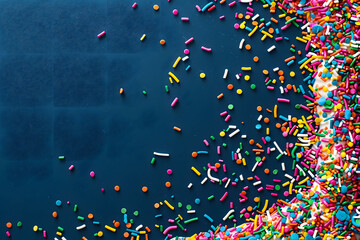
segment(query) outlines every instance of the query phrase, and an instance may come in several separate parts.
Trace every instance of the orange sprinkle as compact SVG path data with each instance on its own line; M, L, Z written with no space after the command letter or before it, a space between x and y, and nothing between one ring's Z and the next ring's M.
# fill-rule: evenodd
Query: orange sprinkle
M92 213L89 213L88 215L88 219L93 219L94 217Z
M128 232L124 232L123 236L126 238L130 237L129 236L129 233Z
M181 132L181 128L175 126L172 128L176 131Z
M117 222L114 223L114 227L118 228L119 226L120 228L120 222L115 221Z
M144 186L143 185L142 190L145 194L148 190L148 187Z
M10 229L11 227L12 229L12 224L13 223L10 222L6 223L6 227Z
M253 58L254 62L258 62L259 61L259 57L256 56Z
M192 157L195 158L198 156L197 152L192 152Z
M262 107L261 106L257 106L257 111L260 111L258 112L262 111Z
M120 188L117 184L114 188L114 190L118 192L119 190L120 192Z
M221 166L221 164L220 163L216 163L215 166L216 168L220 168Z
M230 90L234 89L233 88L233 85L232 84L228 84L227 88Z
M218 99L222 98L224 95L223 93L222 93L218 95L217 98Z
M154 208L158 209L160 206L160 204L159 203L155 203L154 206Z
M124 91L123 88L120 88L120 89L119 93L122 94L123 94Z
M279 70L278 73L281 77L284 73L282 70Z
M253 210L254 209L250 206L248 206L247 208L247 212L248 210L249 212Z
M52 214L53 217L56 218L58 217L58 214L55 210Z
M127 223L126 224L126 228L131 228L132 224L129 222Z
M166 41L165 43L165 40L160 40L160 44L163 45L165 45Z
M153 7L154 10L157 11L159 10L159 6L155 4Z
M249 44L248 43L245 47L246 50L251 50L251 45Z
M276 123L276 127L279 128L281 127L281 124L280 123Z
M249 142L250 145L252 145L256 142L252 139L250 139Z
M260 198L259 197L255 197L254 200L257 204L260 200Z
M270 119L269 121L269 118L264 118L264 123L269 123Z
M266 168L264 171L265 174L269 174L270 170Z
M263 72L264 75L268 75L269 72L267 72L269 71L264 69Z
M241 159L237 159L236 162L237 164L241 164L242 162L242 160Z
M171 183L170 182L166 182L165 185L168 189L169 188L171 187Z

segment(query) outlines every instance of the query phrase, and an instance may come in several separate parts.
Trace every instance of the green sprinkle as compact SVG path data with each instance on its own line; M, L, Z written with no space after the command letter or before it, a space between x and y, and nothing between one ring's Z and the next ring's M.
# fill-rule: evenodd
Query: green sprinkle
M147 95L147 91L146 93L145 89L142 93L145 95Z
M229 110L233 110L234 107L233 104L229 104L228 107Z
M214 197L214 195L212 195L208 197L208 200L212 200Z
M187 210L191 210L192 208L192 206L188 204L186 207Z
M22 226L22 222L20 220L17 224L18 227L21 227Z
M277 169L274 169L273 172L274 175L277 175L278 171Z
M66 158L63 156L59 156L58 159L60 160L64 160Z
M126 208L122 208L121 211L122 214L126 214L127 210Z
M198 217L197 217L184 221L185 224L191 223L191 222L199 220L198 219Z
M76 204L75 203L73 211L76 212L77 212L78 208L78 205Z
M139 214L139 212L138 211L134 211L133 215L136 216L140 215Z
M182 203L180 202L178 202L178 208L181 208L182 207Z
M78 216L77 219L83 221L85 220L85 218L81 216Z
M154 156L151 161L151 164L154 165L156 160Z
M63 231L65 230L61 227L59 226L58 225L58 230L62 232Z
M169 90L169 89L167 85L165 85L165 89L168 94Z
M253 90L257 89L256 88L256 85L255 84L251 84L250 88Z

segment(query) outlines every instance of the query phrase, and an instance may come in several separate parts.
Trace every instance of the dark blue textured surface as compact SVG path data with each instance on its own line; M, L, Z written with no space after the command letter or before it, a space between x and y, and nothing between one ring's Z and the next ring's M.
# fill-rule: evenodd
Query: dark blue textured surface
M289 46L300 31L293 28L284 33L293 40L276 43L268 38L262 43L260 32L255 33L251 39L252 51L238 50L240 39L250 40L245 32L233 28L235 11L245 12L245 7L238 5L232 9L221 5L212 13L198 14L192 1L139 1L137 10L131 9L132 1L114 0L0 0L0 179L1 185L0 204L0 235L4 236L6 222L23 221L23 228L11 230L14 239L42 239L41 234L32 232L33 224L47 229L49 236L54 238L57 226L65 227L67 239L80 239L83 235L91 239L93 234L101 229L87 221L88 229L84 232L76 232L75 227L82 224L71 210L74 203L79 204L79 214L85 216L91 211L102 224L111 224L113 219L123 220L119 210L125 206L130 213L139 209L140 215L134 218L136 225L143 224L153 228L152 239L163 239L154 227L154 223L166 223L167 217L177 217L168 210L163 210L164 217L156 222L153 216L160 213L153 208L153 204L166 199L176 206L177 201L194 206L201 221L189 225L187 234L208 229L210 224L201 217L207 212L218 224L229 208L229 202L234 201L237 212L248 204L238 204L238 194L245 185L229 188L229 198L221 204L218 200L225 191L223 187L210 184L200 185L201 180L189 170L193 165L200 169L209 162L214 163L218 159L213 142L209 155L191 159L191 151L205 150L202 140L214 134L217 145L222 143L217 134L228 126L219 115L231 103L235 105L230 123L240 126L241 132L258 141L265 135L265 125L260 132L255 129L258 105L272 109L279 94L278 86L273 93L265 89L262 68L270 70L277 66L285 70L284 58L290 56ZM240 167L230 160L230 154L242 141L247 150L251 150L247 142L236 135L219 157L227 163L229 175L233 172L250 176L255 156L248 157L248 168ZM184 41L193 36L196 40L189 46L191 59L173 71L172 65L178 56L183 56ZM301 96L291 93L292 104L279 104L279 110L282 115L293 114L295 103L303 101ZM252 66L251 81L236 80L234 74L241 72L241 66ZM282 146L286 142L275 127L275 122L270 115L271 136ZM169 85L168 74L172 70L182 83L170 86L170 94L165 93L164 84ZM155 166L149 165L154 151L171 153L171 158L158 158ZM281 168L273 153L263 165L272 169ZM116 235L106 232L104 239L122 239L124 224ZM268 20L272 17L260 4L255 4L256 11ZM242 88L244 92L241 96L227 90L227 83L234 83L235 89ZM287 78L287 83L299 83L302 78L295 64L291 68L300 77L295 79ZM59 209L54 205L57 199L71 202L71 207L64 205ZM263 168L256 173L265 183L275 177L263 175ZM212 54L199 50L202 45L213 48ZM221 79L225 68L230 70L228 81ZM181 99L173 110L170 105L175 96ZM277 48L271 55L265 50L275 43ZM107 32L106 37L100 40L95 36L103 30ZM149 194L143 194L140 190L143 185L149 186ZM190 17L190 23L181 23L180 16ZM250 199L259 195L251 185ZM55 221L50 214L56 210L60 217ZM251 59L256 55L261 58L257 66ZM215 97L223 91L226 96L220 101ZM173 126L182 127L183 133L174 132ZM174 8L179 9L179 17L171 15ZM175 172L171 177L165 173L170 167ZM195 207L194 200L197 196L203 201ZM156 3L161 7L157 13L151 7ZM88 177L91 170L96 172L95 180ZM257 83L256 91L250 90L250 83ZM165 188L165 181L171 181L172 189ZM186 189L189 182L194 182L193 190ZM76 165L73 173L67 170L71 164ZM118 193L112 189L117 184L122 188ZM209 202L207 196L216 195L216 200ZM261 197L277 200L264 192ZM65 154L66 160L62 162L56 158ZM119 88L124 88L126 95L119 95ZM139 39L145 32L147 36L143 43ZM185 72L186 64L191 64L191 71ZM166 47L159 44L161 39L166 39ZM204 71L207 77L203 80L198 77ZM183 209L177 212L189 218ZM221 15L227 16L223 22L218 19ZM207 1L196 1L202 7ZM290 169L291 161L287 158L286 164ZM143 90L147 91L147 97L142 94ZM104 186L105 193L99 191ZM169 197L174 194L174 201Z

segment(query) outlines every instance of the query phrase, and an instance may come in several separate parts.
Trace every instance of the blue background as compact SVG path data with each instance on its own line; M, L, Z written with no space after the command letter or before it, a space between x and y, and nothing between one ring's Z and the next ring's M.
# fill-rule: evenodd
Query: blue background
M194 4L204 6L208 1L139 1L137 10L130 8L134 1L114 0L0 0L0 203L0 230L5 238L5 223L23 221L23 227L10 230L14 239L40 239L42 234L31 231L34 225L44 227L52 239L58 226L63 226L67 239L93 238L93 234L103 228L94 226L87 220L88 229L84 232L76 232L75 227L82 224L71 210L74 204L79 204L79 215L86 216L90 211L101 224L111 224L113 219L122 220L120 209L125 206L136 225L143 224L152 228L151 239L159 239L165 237L154 228L154 223L166 225L168 217L175 218L179 212L188 220L185 207L173 213L168 209L155 210L152 204L166 199L174 205L179 201L194 206L201 221L189 225L187 234L176 232L181 235L191 235L195 232L208 230L210 224L201 216L206 212L218 224L229 209L229 201L234 201L237 219L242 208L254 204L252 198L259 195L253 186L249 185L250 202L239 204L237 195L248 182L229 188L229 197L221 204L218 199L225 193L224 187L208 183L200 185L201 179L191 172L190 167L195 165L199 170L209 162L213 164L219 159L215 147L225 141L228 145L220 157L228 166L228 177L233 172L252 177L251 169L255 161L254 154L247 158L248 167L241 167L232 162L230 154L243 141L246 150L252 150L247 143L250 137L258 141L265 135L265 126L259 131L255 129L258 105L272 109L279 94L278 83L275 92L266 90L262 69L267 68L275 79L272 69L277 66L289 73L283 59L290 56L290 44L294 42L299 50L303 45L294 41L295 36L301 34L299 29L292 27L283 33L292 41L259 40L263 36L258 32L249 40L246 30L235 30L233 24L243 20L234 20L235 11L245 13L246 4L233 7L217 5L216 11L199 15ZM218 138L219 132L228 126L219 115L230 103L235 105L230 123L239 126L242 134L248 134L248 140L241 140L240 134L231 140ZM292 93L287 96L292 100L291 104L279 104L280 114L302 115L302 111L294 112L294 104L303 102L301 95ZM189 45L190 59L173 70L171 66L178 56L183 56L184 41L194 36L195 41ZM270 119L271 135L283 149L286 141L275 127L275 122L269 114L262 112ZM234 75L241 72L241 66L253 66L250 82L236 80ZM265 162L264 167L281 169L274 152ZM297 78L286 77L286 83L300 84L303 78L295 65L289 68L297 73ZM170 153L170 158L157 158L155 166L149 165L154 151ZM268 21L272 15L257 2L253 8ZM119 233L105 232L104 239L122 239L123 223ZM239 50L238 46L242 37L253 46L251 51ZM170 85L167 76L168 71L173 71L182 83ZM209 155L193 159L190 152L209 149ZM204 147L202 140L213 135L218 139L209 148ZM263 174L263 166L255 174L270 183L275 176ZM225 87L230 83L245 92L240 96ZM265 191L261 194L262 202L268 197L272 202L277 201ZM176 108L169 107L175 96L180 98ZM200 46L212 47L213 53L202 52ZM225 68L229 69L228 80L221 79ZM270 54L265 50L274 44L278 47ZM98 39L96 35L105 30L106 38ZM140 192L143 185L150 187L147 194ZM61 208L54 206L57 199L64 201ZM155 221L154 215L164 213L164 218ZM222 91L226 95L220 102L216 97ZM293 161L283 157L289 170ZM191 18L189 23L180 22L182 16ZM52 211L58 211L59 219L51 218ZM198 197L203 201L196 207L193 200ZM261 58L256 65L251 59L256 55ZM95 180L88 177L91 170L96 172ZM141 215L133 218L131 213L138 209ZM274 28L283 26L284 19L278 24L271 23ZM172 183L172 189L165 188L166 180ZM152 8L155 3L161 7L157 13ZM174 132L173 126L182 128L182 133ZM73 173L67 170L71 164L76 165ZM165 173L170 167L174 172L171 177ZM180 11L177 17L172 14L174 7ZM161 39L167 40L165 47L158 44ZM65 161L58 161L59 154L67 157ZM206 73L206 79L199 79L200 72ZM148 36L142 43L139 39L144 33ZM258 86L255 91L250 89L251 82ZM119 88L124 88L126 95L119 95ZM186 188L191 181L194 185L192 191ZM120 185L120 193L113 190L115 185ZM213 194L216 200L208 201L207 197ZM170 93L165 92L164 85L169 85ZM226 20L219 20L220 15L226 15ZM189 63L192 70L184 71ZM65 204L69 199L70 207ZM146 97L141 93L147 91Z

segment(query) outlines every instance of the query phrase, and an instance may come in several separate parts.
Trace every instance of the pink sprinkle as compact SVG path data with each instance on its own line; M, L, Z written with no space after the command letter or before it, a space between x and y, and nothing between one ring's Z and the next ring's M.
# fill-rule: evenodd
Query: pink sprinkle
M201 8L197 5L195 6L198 11L201 12Z
M173 10L173 15L176 15L174 16L178 15L178 10L176 9Z
M231 116L232 115L228 115L225 119L225 122L229 121Z
M228 6L231 7L236 4L236 1L234 1L230 3L229 2Z
M202 46L201 49L208 52L211 52L212 50L213 49L209 48Z
M227 111L223 111L225 112L220 113L220 117L221 116L227 115Z
M69 168L70 172L71 171L74 169L74 165L71 165Z
M10 239L11 235L9 231L7 231L6 234Z
M102 36L105 36L106 32L105 34L105 31L102 32L97 35L98 38L104 37Z
M227 165L223 164L223 171L226 172L227 172L226 166Z
M207 146L209 146L209 144L207 140L203 140L204 144Z
M225 18L225 16L221 16L219 17L221 20Z
M184 54L188 55L190 53L189 49L185 49L184 52Z
M279 102L283 102L290 103L290 100L289 99L279 98L276 100Z
M217 146L217 154L220 155L221 153L221 151L220 146Z
M178 101L178 98L176 97L171 104L171 108L172 106L173 108Z
M168 169L167 172L168 175L170 175L174 172L170 169Z
M46 238L47 238L47 234L45 230L43 230L43 237Z
M96 172L92 171L91 170L90 175L93 179L95 177L95 173Z
M225 192L223 196L221 197L220 201L224 201L228 194L228 192Z
M186 46L187 45L193 41L194 41L194 38L192 37L186 41L185 42Z
M182 17L181 20L183 21L187 21L185 22L189 21L189 18L187 17Z
M137 3L135 2L132 6L132 8L136 8L137 7Z

